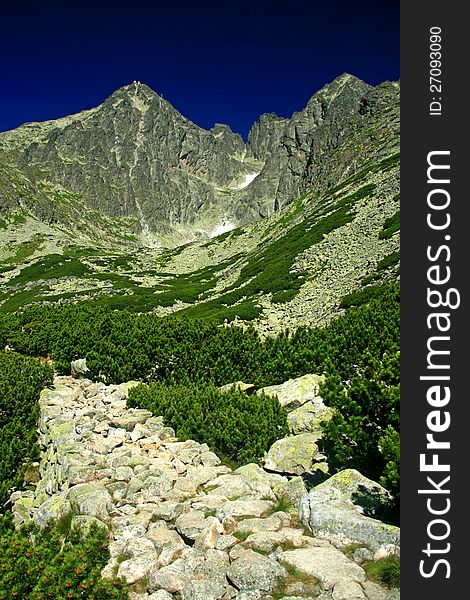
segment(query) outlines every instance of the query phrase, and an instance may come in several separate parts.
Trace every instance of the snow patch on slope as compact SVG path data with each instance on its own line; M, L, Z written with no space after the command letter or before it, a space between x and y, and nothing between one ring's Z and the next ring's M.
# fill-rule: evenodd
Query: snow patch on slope
M234 189L240 190L245 188L252 183L252 182L259 174L259 172L255 172L253 173L247 174L242 182L236 186L235 187Z
M229 220L223 220L222 223L212 230L213 231L209 234L211 238L217 237L218 236L229 231L232 231L236 226L234 223Z

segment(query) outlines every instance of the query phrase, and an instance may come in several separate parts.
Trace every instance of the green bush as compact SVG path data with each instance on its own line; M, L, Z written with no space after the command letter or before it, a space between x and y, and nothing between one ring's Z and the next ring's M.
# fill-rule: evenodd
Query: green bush
M213 384L168 385L163 383L155 383L148 386L140 386L130 390L128 406L148 409L157 415L162 415L166 424L174 428L179 439L194 439L209 446L215 452L239 464L259 461L267 449L278 439L288 434L287 413L281 407L277 399L261 395L248 395L236 389L224 392L219 391Z
M382 259L377 265L377 270L380 271L392 267L396 265L400 262L400 251L396 251L391 253Z
M340 308L348 308L352 306L358 306L369 302L373 299L382 296L382 289L380 285L372 285L366 287L359 291L350 293L343 297L340 303Z
M379 234L379 239L387 239L392 237L394 233L400 230L400 211L397 211L393 216L387 219L384 223L382 231Z
M116 312L85 305L57 307L35 307L12 314L0 315L0 345L9 343L22 353L52 357L58 370L65 374L70 373L70 360L84 356L96 378L117 383L135 378L148 383L160 382L170 385L221 385L240 380L261 387L277 384L310 373L327 374L327 380L324 392L326 403L339 409L343 416L332 420L328 439L332 442L327 455L331 463L338 467L355 466L367 476L385 481L394 493L398 490L397 443L399 428L398 400L399 388L399 372L398 357L400 334L399 288L395 285L374 286L374 293L365 298L361 305L349 307L345 313L324 328L299 327L293 334L288 332L262 340L254 329L218 326L216 322L177 317L158 318L150 314L137 314L124 311Z
M396 555L393 554L377 561L367 561L364 566L368 576L374 579L381 581L391 587L399 587L400 583L400 558Z
M321 391L326 404L338 410L331 420L324 425L323 446L327 454L333 472L346 468L355 468L373 479L381 482L395 497L398 502L400 492L399 485L399 395L400 387L399 350L395 341L382 356L372 355L369 351L365 352L354 373L346 380L337 375L327 378Z
M53 372L52 368L36 359L21 356L13 352L0 351L0 506L3 506L8 499L11 488L18 487L22 482L24 465L38 457L39 453L39 448L36 442L37 438L38 400L41 390L52 383Z
M9 600L13 598L35 600L76 600L80 599L99 600L128 600L128 595L125 584L121 579L110 580L101 578L100 572L109 559L108 540L108 531L104 528L98 528L94 523L86 535L75 529L64 533L61 524L52 524L43 529L30 525L18 531L11 531L0 538L0 600Z

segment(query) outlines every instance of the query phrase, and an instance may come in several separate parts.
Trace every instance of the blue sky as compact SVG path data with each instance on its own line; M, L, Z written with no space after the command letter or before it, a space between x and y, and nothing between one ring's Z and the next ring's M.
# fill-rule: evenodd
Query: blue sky
M98 105L117 88L135 80L143 81L166 98L183 114L205 129L217 122L226 123L245 137L254 121L264 112L274 112L285 117L304 107L313 93L342 73L348 72L373 85L385 80L399 79L399 2L287 0L245 0L220 2L180 0L126 3L84 0L79 3L47 1L37 2L2 0L0 11L1 32L0 39L0 131L13 128L25 122L56 118Z

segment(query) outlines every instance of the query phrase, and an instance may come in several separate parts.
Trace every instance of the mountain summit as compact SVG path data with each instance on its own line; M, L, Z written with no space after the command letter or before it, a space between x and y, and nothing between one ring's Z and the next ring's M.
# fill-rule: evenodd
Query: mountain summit
M319 192L347 176L353 166L357 169L368 152L368 142L348 152L348 139L358 130L366 131L398 97L398 84L383 84L375 88L348 74L343 74L312 97L305 108L286 119L273 114L261 115L250 132L247 144L226 125L218 124L208 131L199 127L183 116L167 101L143 83L135 82L118 89L98 107L54 121L26 124L14 130L0 134L0 150L4 163L19 170L24 184L46 194L53 186L56 191L53 202L39 199L25 208L43 220L70 225L70 215L62 198L72 194L76 202L109 218L126 221L133 234L139 234L146 245L169 236L177 243L212 235L227 223L243 225L273 213L310 189ZM390 150L384 147L377 150L379 158Z

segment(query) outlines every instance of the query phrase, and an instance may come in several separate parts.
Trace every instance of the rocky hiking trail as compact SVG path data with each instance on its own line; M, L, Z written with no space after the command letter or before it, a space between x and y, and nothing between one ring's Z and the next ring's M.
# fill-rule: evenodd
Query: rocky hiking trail
M122 576L128 581L131 600L229 600L299 600L307 598L325 600L396 600L400 594L368 579L360 561L397 550L399 530L363 515L340 491L340 482L356 489L367 487L369 481L355 471L343 472L331 478L308 494L300 476L287 477L250 464L232 471L206 445L191 440L179 441L161 418L141 409L128 409L125 404L128 391L135 383L108 385L70 377L56 377L52 388L41 393L39 431L42 453L38 480L32 489L14 492L11 499L16 527L31 520L43 526L50 519L73 513L72 524L86 525L97 521L109 528L111 559L103 570L104 577ZM341 550L356 541L358 549L349 557ZM313 524L316 507L321 517L318 528L303 526ZM343 525L335 530L332 523Z

